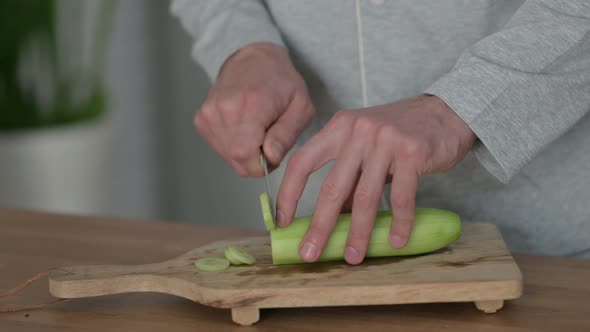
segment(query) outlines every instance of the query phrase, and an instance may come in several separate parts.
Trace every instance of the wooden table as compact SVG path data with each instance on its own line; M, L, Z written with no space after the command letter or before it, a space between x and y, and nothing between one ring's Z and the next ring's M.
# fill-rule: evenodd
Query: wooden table
M519 300L510 301L496 314L486 315L477 310L472 303L397 305L385 306L282 309L262 310L261 322L249 327L241 327L231 321L230 310L214 309L180 298L163 294L139 293L80 299L36 310L0 314L0 331L197 331L395 331L590 331L590 260L582 260L530 255L514 255L525 277L524 294ZM136 221L110 218L72 216L12 210L0 210L0 291L7 289L41 271L60 266L84 264L140 264L165 260L211 241L262 234L257 232L199 225ZM43 279L10 298L2 299L0 303L29 304L53 300L48 291L47 279Z

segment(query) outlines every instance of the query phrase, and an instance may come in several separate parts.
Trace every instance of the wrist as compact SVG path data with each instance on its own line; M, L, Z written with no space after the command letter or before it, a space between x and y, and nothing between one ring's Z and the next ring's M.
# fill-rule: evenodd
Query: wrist
M444 119L443 121L449 124L450 128L451 128L455 131L462 137L469 142L473 142L478 138L473 131L465 121L443 100L437 96L428 94L424 94L419 96L428 100L428 102L435 111L440 116Z

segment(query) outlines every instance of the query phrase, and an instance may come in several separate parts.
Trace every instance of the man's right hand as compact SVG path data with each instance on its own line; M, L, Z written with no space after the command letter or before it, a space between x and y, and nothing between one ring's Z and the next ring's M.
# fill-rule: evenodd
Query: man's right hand
M262 144L269 163L274 167L278 166L288 151L292 148L300 134L311 121L315 112L304 81L292 64L286 49L278 45L266 43L256 43L243 48L226 61L206 100L195 115L195 126L198 131L221 157L233 166L240 176L260 176L264 174L259 162L260 148Z

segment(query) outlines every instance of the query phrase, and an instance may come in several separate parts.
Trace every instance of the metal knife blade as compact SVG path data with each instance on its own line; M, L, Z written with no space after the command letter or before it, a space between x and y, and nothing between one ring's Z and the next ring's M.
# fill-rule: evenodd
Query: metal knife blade
M273 216L273 221L276 227L276 222L275 217L276 209L275 202L271 187L270 178L268 170L268 162L266 158L262 146L260 149L260 162L262 167L264 171L266 183L267 192L269 197L270 203L272 210L271 212Z

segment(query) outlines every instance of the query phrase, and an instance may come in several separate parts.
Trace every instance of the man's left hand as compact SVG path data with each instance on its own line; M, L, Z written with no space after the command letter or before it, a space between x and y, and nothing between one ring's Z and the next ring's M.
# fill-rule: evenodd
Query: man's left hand
M410 236L414 220L415 198L420 175L447 171L464 159L477 137L463 120L438 97L429 95L421 95L414 98L376 107L339 111L328 124L292 155L288 162L284 177L279 190L277 204L277 220L280 226L287 226L294 217L298 201L302 195L308 176L333 159L334 165L322 185L311 224L299 248L300 255L305 262L314 262L320 257L345 202L352 194L352 220L344 256L349 264L359 264L364 259L385 183L391 179L390 200L395 220L392 225L390 240L392 246L398 248L404 247Z

